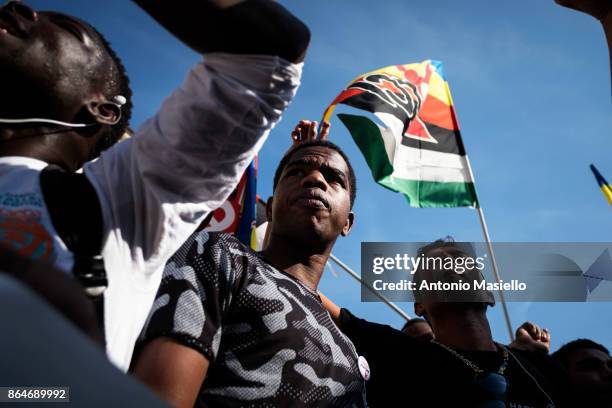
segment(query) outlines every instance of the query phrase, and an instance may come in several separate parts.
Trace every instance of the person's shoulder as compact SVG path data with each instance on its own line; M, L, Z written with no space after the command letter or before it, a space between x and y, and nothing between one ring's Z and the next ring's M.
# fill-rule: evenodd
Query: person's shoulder
M215 259L218 262L224 263L220 259L230 260L238 269L249 269L250 266L262 266L267 263L260 257L258 253L242 242L233 234L221 232L211 232L201 231L193 238L193 242L199 246L199 255Z
M562 402L567 400L570 387L569 378L564 368L552 357L548 354L543 352L526 351L514 349L511 349L510 352L520 367L520 369L534 377L540 383L549 391L555 402L560 401Z
M544 352L534 351L528 351L512 348L510 348L511 353L520 361L526 361L535 366L540 366L543 368L551 368L556 369L561 367L557 361L548 354Z
M207 237L208 245L217 249L227 251L229 256L233 258L237 257L246 256L250 258L256 257L256 253L248 246L241 242L233 233L217 232L209 232Z
M193 232L183 244L181 249L188 249L198 246L198 254L202 254L206 248L213 247L225 247L231 245L236 245L236 239L232 234L219 232L212 232L204 230L198 230Z
M384 340L386 343L401 344L407 344L422 345L423 342L414 339L402 332L388 325L369 321L358 317L351 313L348 309L342 308L340 316L340 328L351 337L351 335L358 336L377 337Z
M212 242L238 248L242 247L246 247L235 235L231 233L221 232L208 232L209 238Z
M542 352L527 351L512 349L510 351L512 355L523 368L529 370L530 372L534 371L543 378L560 387L562 387L567 384L568 378L565 369L553 357L546 353Z

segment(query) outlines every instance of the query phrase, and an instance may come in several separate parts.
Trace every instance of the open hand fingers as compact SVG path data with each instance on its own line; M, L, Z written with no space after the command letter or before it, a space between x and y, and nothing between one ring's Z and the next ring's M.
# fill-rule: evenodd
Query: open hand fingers
M293 144L298 144L303 142L307 140L308 138L311 122L305 120L301 120L294 129L291 133Z
M329 135L330 127L329 122L324 121L322 123L320 135L318 135L318 122L316 121L301 120L294 129L291 133L291 137L294 145L305 142L310 141L317 140L317 135L319 140L327 140Z
M320 140L327 140L329 136L330 128L330 123L326 121L323 121L321 127L321 131L319 137Z

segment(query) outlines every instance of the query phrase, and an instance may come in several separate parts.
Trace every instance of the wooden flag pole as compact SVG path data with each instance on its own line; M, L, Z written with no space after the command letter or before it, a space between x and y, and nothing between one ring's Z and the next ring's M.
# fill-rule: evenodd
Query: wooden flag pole
M348 273L362 285L368 289L372 293L380 299L386 304L403 317L407 321L411 319L409 315L405 313L402 309L389 300L370 285L362 280L360 276L337 258L337 257L330 253L330 258L340 267Z
M477 201L475 208L478 214L483 233L493 269L494 277L501 287L501 280L496 260L491 242L482 207L480 205ZM514 335L506 302L503 290L500 290L500 300L509 336L511 342L514 341ZM475 187L475 180L469 159L466 154L465 159L467 164L467 168L471 179Z

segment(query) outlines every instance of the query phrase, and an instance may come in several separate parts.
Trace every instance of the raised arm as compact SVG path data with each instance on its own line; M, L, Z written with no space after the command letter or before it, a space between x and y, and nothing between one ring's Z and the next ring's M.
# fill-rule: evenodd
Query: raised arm
M278 3L268 0L229 1L225 0L176 0L172 1L134 0L147 12L169 31L194 50L202 54L214 52L222 52L238 54L254 54L278 56L290 62L302 62L310 38L310 34L307 27Z
M551 342L550 332L546 329L540 328L537 324L526 321L516 330L515 339L509 346L512 348L530 352L539 352L548 354L550 350L550 340Z
M302 66L286 60L304 52L307 44L308 30L294 17L271 1L250 0L220 12L203 1L139 1L145 9L165 25L170 31L195 49L216 52L209 54L191 70L183 84L166 99L157 114L146 122L132 138L103 153L97 161L86 165L83 171L94 187L101 203L105 230L103 254L110 284L105 296L106 314L119 317L129 310L135 320L125 319L125 324L106 321L108 351L113 361L124 366L131 356L131 349L149 311L155 289L159 284L164 263L198 226L207 213L219 207L235 188L242 174L294 96L299 86ZM235 38L258 39L263 43L260 48L241 48L230 39ZM224 21L223 30L230 30L233 34L226 38L224 31L211 33L208 24L214 25L217 17ZM287 42L284 49L277 47L280 38ZM265 42L266 36L274 36L278 41ZM258 30L263 27L267 29L262 38Z

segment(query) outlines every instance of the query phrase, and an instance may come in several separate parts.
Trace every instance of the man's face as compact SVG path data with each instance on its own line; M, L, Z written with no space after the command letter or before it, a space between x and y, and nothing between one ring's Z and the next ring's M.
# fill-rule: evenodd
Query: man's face
M586 398L593 398L599 401L607 401L612 407L612 357L599 349L579 349L569 355L567 369L572 383L578 392Z
M0 117L14 118L27 117L49 117L55 119L72 120L89 97L102 90L104 81L113 68L112 60L102 45L96 33L88 26L77 19L63 14L51 12L36 12L21 3L9 3L0 9L0 87L3 91L4 98L0 101Z
M301 149L294 153L281 173L273 198L271 212L272 234L299 240L307 244L326 244L335 240L339 234L347 235L353 223L353 215L350 210L350 191L348 167L341 155L333 149L321 146L314 146Z

